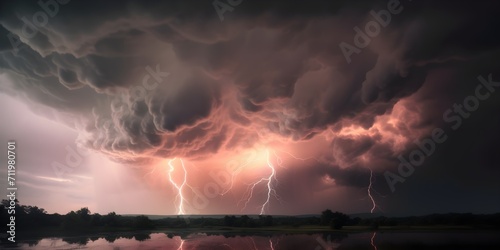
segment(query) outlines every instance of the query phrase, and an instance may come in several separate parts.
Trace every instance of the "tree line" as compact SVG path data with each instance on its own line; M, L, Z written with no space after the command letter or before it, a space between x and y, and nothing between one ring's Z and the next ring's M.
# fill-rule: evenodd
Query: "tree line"
M156 228L202 228L206 227L253 228L279 226L299 227L308 225L315 226L325 226L335 230L340 230L347 226L364 226L372 230L376 230L381 226L449 226L466 226L496 228L500 228L500 213L483 215L464 213L434 214L430 215L392 218L381 216L373 218L363 218L356 217L352 218L348 215L340 212L334 212L329 209L323 210L319 216L275 216L267 215L253 216L243 215L239 216L231 215L216 218L212 217L200 217L194 218L187 216L179 216L152 220L145 215L133 216L123 216L112 212L105 215L93 213L86 207L68 213L64 215L56 214L49 214L42 208L35 206L20 205L16 199L16 229L21 230L36 230L42 228L56 228L68 231L83 231L88 230L97 231L144 230ZM8 221L10 215L7 212L9 200L3 200L0 205L0 218L4 221Z
M17 230L36 230L42 228L57 228L68 231L82 231L100 229L106 230L123 228L132 229L150 229L154 228L154 222L144 215L134 216L125 216L117 215L114 211L104 215L97 213L93 213L86 207L80 209L76 211L71 211L65 215L61 215L57 213L53 214L49 214L42 208L35 206L20 205L16 199L15 212L15 221ZM0 218L4 221L8 221L10 216L5 208L10 206L8 200L3 200L0 204Z

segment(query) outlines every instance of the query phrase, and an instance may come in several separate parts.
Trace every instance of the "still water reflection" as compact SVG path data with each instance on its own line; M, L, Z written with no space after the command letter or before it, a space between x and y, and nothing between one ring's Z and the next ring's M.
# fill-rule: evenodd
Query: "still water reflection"
M143 233L81 237L45 238L37 240L25 241L9 246L13 249L107 249L113 250L124 249L167 249L180 250L203 249L233 249L240 250L249 249L254 250L266 249L270 250L295 249L315 250L346 249L371 249L375 250L392 249L500 249L500 240L497 232L372 232L361 233L341 234L336 233L326 234L308 234L257 236L247 236L225 234L221 235L208 235L203 233L187 234L181 236L163 233Z

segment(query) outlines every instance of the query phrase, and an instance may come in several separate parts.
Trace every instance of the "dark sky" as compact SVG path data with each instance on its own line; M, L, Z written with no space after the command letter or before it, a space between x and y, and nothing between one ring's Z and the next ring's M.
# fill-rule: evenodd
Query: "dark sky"
M316 213L328 208L349 213L377 212L392 215L410 215L451 212L493 213L500 211L500 65L499 4L495 1L252 1L248 0L186 1L52 1L43 6L34 1L0 1L0 87L3 122L0 126L3 153L7 139L15 139L19 143L21 202L45 207L51 212L62 212L88 205L92 211L104 212L172 214L177 213L246 213L291 214ZM144 204L137 204L132 194L143 197ZM61 173L61 165L76 165ZM75 151L83 153L71 159Z

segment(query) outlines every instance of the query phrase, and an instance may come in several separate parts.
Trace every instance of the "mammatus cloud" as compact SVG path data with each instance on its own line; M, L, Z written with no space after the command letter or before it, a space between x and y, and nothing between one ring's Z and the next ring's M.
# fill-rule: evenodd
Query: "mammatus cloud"
M357 34L353 28L374 20L371 10L376 12L386 8L387 2L365 3L354 6L348 2L326 4L322 1L310 2L307 8L300 9L293 5L264 4L244 2L222 21L210 2L107 2L71 1L57 4L58 11L44 25L28 24L37 12L46 10L34 2L2 2L0 25L0 72L9 76L15 84L1 87L2 92L58 111L63 120L80 131L79 142L116 160L131 163L149 162L162 158L202 158L222 152L275 143L308 141L320 137L329 142L315 167L335 179L339 185L362 186L354 175L365 176L367 167L379 172L397 165L396 157L415 146L414 141L427 135L443 122L439 115L461 92L452 89L463 89L469 79L461 79L456 76L475 78L478 74L499 72L490 66L498 61L498 37L491 32L478 32L499 23L487 6L478 14L463 11L431 1L403 2L402 9L360 53L352 54L348 63L339 45L343 42L351 43ZM30 37L23 33L29 29L37 34ZM451 91L440 91L437 83Z

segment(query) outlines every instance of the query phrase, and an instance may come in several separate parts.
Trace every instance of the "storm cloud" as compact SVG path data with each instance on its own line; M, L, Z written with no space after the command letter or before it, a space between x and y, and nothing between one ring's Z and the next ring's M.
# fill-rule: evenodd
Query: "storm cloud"
M309 141L321 136L329 142L319 162L311 166L320 176L329 175L340 186L357 187L366 186L367 168L374 169L379 177L386 169L395 170L398 164L397 156L406 154L416 147L414 141L429 136L433 128L446 126L441 115L445 110L472 93L479 75L493 74L494 79L500 79L500 38L495 29L500 24L495 1L465 2L403 1L353 2L347 1L307 1L306 5L283 1L262 2L245 1L226 14L223 22L210 1L73 1L64 4L55 2L59 10L42 25L36 25L35 14L45 10L35 1L2 1L0 11L0 73L7 75L14 84L0 86L0 91L25 101L34 107L38 106L57 111L58 119L79 131L78 143L120 162L139 164L165 158L203 158L217 153L276 141L285 142ZM389 21L360 53L353 53L348 60L339 46L343 41L354 46L356 37L355 26L365 31L365 25L374 19L370 11L378 12L387 9L388 2L397 3L403 10ZM499 110L497 97L488 101L478 112L495 116ZM475 132L466 128L463 132L467 138ZM488 165L495 165L499 159L490 159ZM37 33L30 38L26 34L27 30Z

